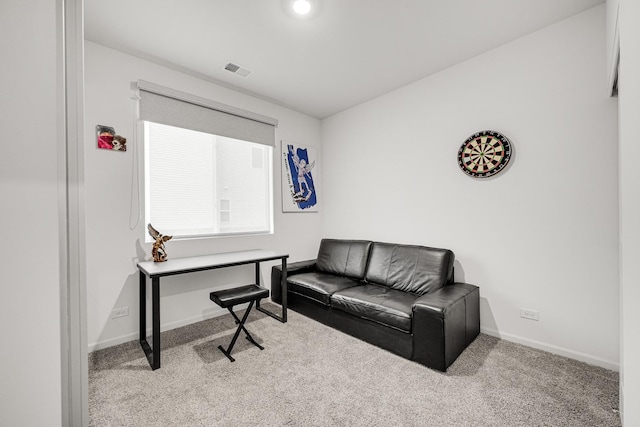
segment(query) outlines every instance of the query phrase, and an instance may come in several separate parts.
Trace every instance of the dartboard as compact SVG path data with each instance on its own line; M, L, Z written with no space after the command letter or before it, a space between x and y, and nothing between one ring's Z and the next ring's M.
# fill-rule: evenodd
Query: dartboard
M480 178L484 178L492 176L503 170L507 165L510 159L512 148L509 139L503 135L494 131L486 130L472 135L464 142L458 151L458 163L463 172L470 176Z

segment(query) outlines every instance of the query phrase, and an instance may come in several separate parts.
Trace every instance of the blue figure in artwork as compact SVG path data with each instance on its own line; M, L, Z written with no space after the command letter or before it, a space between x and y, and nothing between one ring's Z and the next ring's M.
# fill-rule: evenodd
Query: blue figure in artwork
M292 193L293 201L297 203L300 209L308 208L313 206L317 203L315 189L313 179L311 172L315 165L315 161L309 163L307 150L299 148L294 151L293 145L288 145L288 153L287 158L289 165L294 188Z

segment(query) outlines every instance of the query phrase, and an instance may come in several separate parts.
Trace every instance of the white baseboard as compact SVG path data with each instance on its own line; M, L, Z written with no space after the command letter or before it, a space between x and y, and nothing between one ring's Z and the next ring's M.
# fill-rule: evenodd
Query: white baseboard
M609 361L583 353L574 351L561 347L529 339L519 336L502 332L495 330L481 327L481 332L504 340L520 344L540 350L577 360L592 365L601 367L610 370L618 372L619 370L619 363Z
M94 343L88 343L88 353L92 353L92 352L114 346L125 343L131 341L139 339L139 334L137 331L136 333L125 335L102 341Z
M163 323L160 328L161 332L170 330L195 323L223 315L228 314L228 310L219 309L196 316L168 323ZM89 344L88 349L89 353L139 339L139 332L137 331L132 333ZM238 305L238 311L246 308L247 304ZM147 336L150 336L152 332L152 328L147 328Z
M505 340L573 359L614 371L619 371L619 363L608 361L583 353L574 351L561 347L529 339L516 335L505 333L492 329L481 327L481 332ZM162 332L206 320L226 314L226 310L217 310L209 313L160 325ZM139 331L133 333L90 344L88 346L88 353L139 339ZM147 327L147 336L151 335L151 329ZM245 309L244 304L238 309Z

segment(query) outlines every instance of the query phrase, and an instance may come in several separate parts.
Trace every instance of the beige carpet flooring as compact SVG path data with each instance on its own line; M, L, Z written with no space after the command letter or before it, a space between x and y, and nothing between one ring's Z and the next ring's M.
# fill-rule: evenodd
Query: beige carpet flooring
M241 336L233 352L236 362L232 363L216 348L220 344L226 347L235 329L233 319L228 315L162 333L162 368L155 371L151 370L137 341L94 352L89 357L89 410L91 426L469 426L618 426L618 373L481 334L444 374L399 357L290 311L288 323L282 324L254 310L246 327L265 348L262 352Z

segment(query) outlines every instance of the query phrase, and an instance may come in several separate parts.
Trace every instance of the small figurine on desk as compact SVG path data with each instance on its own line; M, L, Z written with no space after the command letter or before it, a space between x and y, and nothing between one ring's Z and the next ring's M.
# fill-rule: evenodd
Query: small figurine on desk
M148 227L149 235L155 239L152 250L153 262L163 262L167 260L167 256L165 248L164 243L172 238L172 236L166 236L159 233L149 222Z

